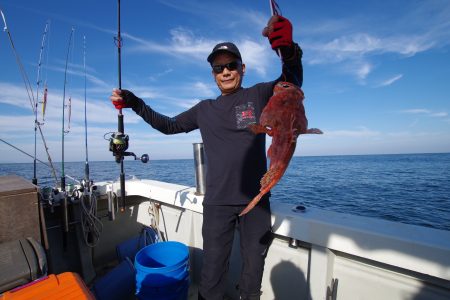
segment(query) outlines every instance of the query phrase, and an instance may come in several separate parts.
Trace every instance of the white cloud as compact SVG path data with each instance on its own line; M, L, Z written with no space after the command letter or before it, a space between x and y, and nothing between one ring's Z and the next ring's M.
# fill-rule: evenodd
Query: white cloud
M127 34L127 38L137 43L137 45L130 47L130 51L135 51L147 53L156 53L173 56L178 59L186 61L186 58L190 58L199 63L204 64L207 56L216 44L224 41L218 40L213 40L197 36L191 31L185 28L179 27L170 30L171 38L170 44L162 44L140 38ZM259 43L247 38L240 38L235 42L239 48L244 62L249 70L254 69L258 74L262 76L266 75L268 68L272 65L270 59L273 54L271 48L265 43Z
M382 132L371 130L365 127L360 127L359 129L351 130L324 130L324 138L325 136L336 137L352 137L356 138L356 137L360 138L367 137L373 137L380 136Z
M435 117L441 118L442 117L447 117L448 115L448 113L446 112L438 112L434 113L431 113L430 116Z
M204 61L210 50L219 42L196 37L192 31L179 27L170 31L171 38L171 42L167 44L161 44L128 34L124 34L128 39L137 43L137 46L130 47L130 51L135 51L147 53L159 53L165 55L169 55L177 57L181 59L186 59L186 57L190 57L196 60L200 60Z
M384 81L379 84L379 86L387 86L391 85L395 82L399 80L403 77L403 74L399 74L395 76Z
M400 111L401 113L414 114L429 114L430 112L430 110L426 109L406 109L408 110L404 110Z
M262 76L266 75L268 69L273 66L273 61L271 61L270 57L275 55L268 45L257 43L251 40L244 40L239 42L240 48L241 53L243 58L243 61L246 65L247 71L253 69Z
M158 80L160 77L164 77L164 76L173 72L173 69L171 68L168 69L162 72L155 74L151 76L149 76L149 80L154 81Z
M356 71L357 77L361 80L363 80L368 76L372 69L373 68L371 64L367 63L362 63Z
M105 95L105 99L95 100L90 98L87 103L87 120L90 132L99 136L108 131L108 129L95 127L100 125L111 128L111 132L115 130L117 121L117 112ZM45 136L56 137L60 139L62 123L62 93L58 90L50 90L48 94L48 99L46 108L45 123L42 119L42 109L40 104L38 108L38 121L45 124L41 126ZM31 137L34 133L34 116L30 110L25 109L23 113L15 116L5 115L0 116L0 131L3 136L12 134ZM4 103L24 108L29 108L25 100L27 94L22 87L12 84L0 83L0 88L3 92L0 96L0 103ZM71 128L73 133L84 134L84 96L73 94L72 97ZM141 118L133 113L126 113L126 123L133 124L140 122ZM65 115L66 127L68 120L68 111L66 108ZM68 103L68 95L66 95L66 106Z
M0 103L8 104L11 105L22 108L30 109L30 114L32 114L32 105L31 105L26 91L23 85L16 85L4 82L0 82L0 90L2 91L0 94Z
M400 113L411 114L417 114L429 116L429 117L444 118L448 116L448 112L443 111L439 112L435 112L431 110L427 109L420 108L416 109L409 109L400 111Z
M202 82L195 82L193 86L193 90L200 96L198 97L213 97L217 94L215 84L214 86L212 85L206 84Z
M396 54L400 58L413 56L431 49L447 46L450 42L450 24L449 20L450 8L445 1L428 1L421 3L410 3L410 5L402 6L402 12L391 12L384 16L389 22L383 22L377 17L373 20L356 16L345 19L321 19L311 24L306 24L307 28L304 32L306 36L303 40L302 47L310 54L305 56L305 62L313 65L348 64L355 66L352 73L360 80L363 76L367 77L372 70L367 73L361 69L360 65L371 64L386 54ZM386 81L380 86L391 84L400 78L395 77L393 82ZM345 67L347 74L349 69ZM393 15L396 19L391 19Z

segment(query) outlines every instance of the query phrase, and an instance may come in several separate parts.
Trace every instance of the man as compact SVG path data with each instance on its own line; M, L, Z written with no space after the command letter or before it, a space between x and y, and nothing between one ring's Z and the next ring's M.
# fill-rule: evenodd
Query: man
M132 93L126 90L114 90L111 99L117 109L130 107L154 128L165 134L173 134L200 129L208 160L206 184L206 192L203 203L203 264L199 289L199 299L216 300L225 298L226 278L235 229L237 226L240 236L240 246L243 265L240 280L238 285L241 299L259 299L265 259L271 238L271 214L268 194L247 214L239 217L240 213L251 200L259 192L260 180L267 169L264 134L254 135L247 126L258 121L264 107L273 93L273 87L279 80L288 81L300 87L303 79L301 60L302 52L299 46L292 41L292 25L285 17L273 16L262 34L269 38L272 48L280 52L283 60L282 75L275 81L257 84L249 89L241 86L246 69L238 48L231 42L217 44L206 60L211 64L213 77L222 94L214 100L203 100L188 110L172 118L157 113ZM304 131L308 127L304 117Z

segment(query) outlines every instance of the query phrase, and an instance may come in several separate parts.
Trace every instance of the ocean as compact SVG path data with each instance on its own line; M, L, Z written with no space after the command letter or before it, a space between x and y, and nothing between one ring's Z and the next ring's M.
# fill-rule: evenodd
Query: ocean
M450 231L450 153L440 154L352 155L346 156L293 157L283 178L272 190L271 202L281 202L296 205L301 204L307 207L315 207L338 212L384 219L392 221L429 227ZM136 161L125 161L125 172L127 176L135 176L142 179L152 179L190 186L195 186L195 177L194 162L191 158L181 160L153 160L146 164ZM89 162L91 180L97 181L118 180L121 167L113 160ZM33 163L0 164L0 175L16 174L30 180L33 176ZM84 178L85 162L65 162L65 174L79 180ZM54 186L49 168L42 164L38 163L37 179L41 186ZM54 163L55 167L60 168L60 163Z

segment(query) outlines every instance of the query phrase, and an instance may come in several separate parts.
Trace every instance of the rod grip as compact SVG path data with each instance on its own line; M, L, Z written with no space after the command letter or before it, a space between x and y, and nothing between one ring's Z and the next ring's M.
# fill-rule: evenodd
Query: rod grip
M123 114L119 113L121 114L118 114L118 132L123 133L124 133L124 121Z
M126 205L125 198L125 174L122 172L120 175L120 179L121 201L121 211L124 212L125 210ZM122 162L123 164L123 161Z

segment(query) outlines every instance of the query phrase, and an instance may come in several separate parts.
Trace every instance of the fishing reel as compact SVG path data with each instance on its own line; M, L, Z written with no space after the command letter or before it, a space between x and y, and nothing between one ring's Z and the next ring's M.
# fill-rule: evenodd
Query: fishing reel
M135 160L139 160L144 163L146 163L150 160L148 154L144 154L139 158L132 152L125 152L128 148L129 144L129 136L125 134L120 132L115 132L117 133L112 133L109 140L109 149L113 154L115 157L115 162L120 163L124 156L133 156Z
M109 141L109 149L113 154L117 163L121 163L120 162L123 157L124 152L128 149L129 143L129 136L125 134L120 132L115 132L117 133L112 133L110 138Z

